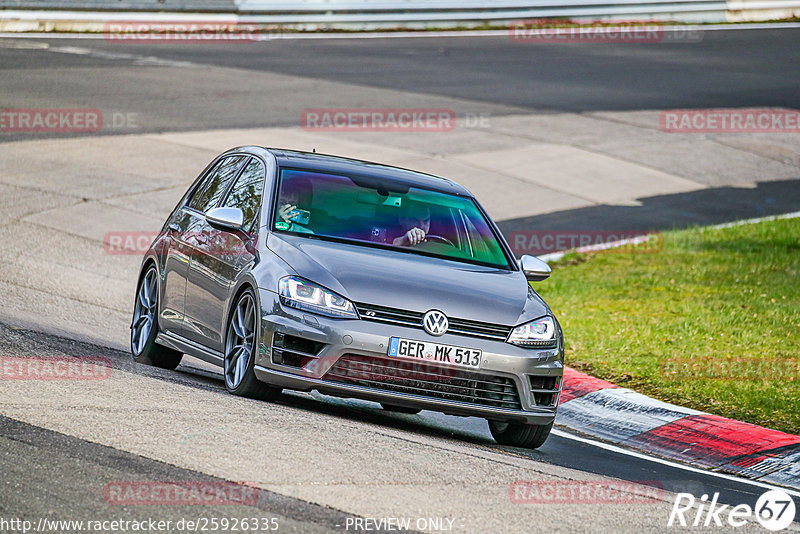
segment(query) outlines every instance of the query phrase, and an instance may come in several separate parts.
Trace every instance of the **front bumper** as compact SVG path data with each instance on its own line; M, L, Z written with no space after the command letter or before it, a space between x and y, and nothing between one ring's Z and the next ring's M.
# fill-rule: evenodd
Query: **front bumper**
M563 377L563 347L548 349L532 349L519 347L503 342L448 333L434 338L421 329L364 320L332 319L284 307L280 304L277 294L261 289L259 295L262 311L261 336L254 369L259 380L281 388L306 391L315 390L334 396L351 397L462 416L476 416L489 419L537 424L549 424L554 420ZM423 361L426 370L439 369L438 383L432 385L429 379L413 383L425 383L428 390L398 387L399 383L408 383L407 376L391 378L382 383L378 380L343 380L336 376L337 370L355 360L394 365L398 360L387 356L389 339L392 336L482 350L480 369L462 372ZM288 362L284 356L288 352L275 345L276 333L309 341L322 349L297 352L305 357ZM466 383L482 385L485 379L491 388L495 382L505 384L505 393L481 393L487 400L459 395L442 398L442 391L455 389L463 394ZM502 395L510 400L512 388L518 398L515 407L489 399ZM542 393L542 383L547 383L546 394ZM364 378L360 373L354 373L355 378ZM430 378L428 372L422 378Z

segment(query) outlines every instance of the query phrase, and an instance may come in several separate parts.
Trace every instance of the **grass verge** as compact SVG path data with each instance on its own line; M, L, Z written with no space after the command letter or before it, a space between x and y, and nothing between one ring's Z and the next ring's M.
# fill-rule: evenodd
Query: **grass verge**
M800 435L800 243L800 220L796 217L723 228L697 228L663 233L663 250L642 254L634 250L568 255L553 264L553 276L533 286L546 299L561 322L565 332L567 364L579 370L672 403Z

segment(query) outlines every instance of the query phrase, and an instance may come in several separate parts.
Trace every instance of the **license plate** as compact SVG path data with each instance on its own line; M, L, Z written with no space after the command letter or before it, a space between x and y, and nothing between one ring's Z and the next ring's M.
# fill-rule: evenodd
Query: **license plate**
M397 358L476 369L480 367L482 351L480 350L428 342L395 337L390 337L388 356Z

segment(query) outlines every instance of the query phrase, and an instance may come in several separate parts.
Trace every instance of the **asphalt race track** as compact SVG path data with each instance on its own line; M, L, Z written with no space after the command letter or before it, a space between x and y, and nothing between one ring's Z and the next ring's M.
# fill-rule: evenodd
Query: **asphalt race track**
M109 230L156 230L187 185L217 152L246 142L352 155L453 176L475 192L504 231L531 228L669 228L796 211L800 205L800 145L795 134L670 135L657 128L660 110L679 108L800 108L800 30L706 31L699 43L533 45L496 37L295 40L278 38L259 43L125 44L98 39L0 38L0 108L91 108L103 112L104 128L92 133L0 131L0 207L7 251L0 265L0 356L108 357L113 370L107 379L92 381L2 381L0 389L0 518L168 520L251 516L276 518L280 532L348 532L381 530L356 526L354 518L433 518L457 532L664 532L676 491L719 496L719 503L754 505L765 486L614 451L558 431L537 452L496 445L484 421L424 412L415 416L388 413L371 403L288 392L273 404L228 396L218 371L188 356L174 373L134 364L125 349L138 257L105 255L102 242ZM313 132L301 126L302 111L309 108L447 108L460 119L452 133ZM216 506L163 505L139 506L108 502L107 485L133 481L240 483L257 488L255 501ZM566 484L619 479L663 488L657 499L642 503L516 504L508 497L511 483L521 480ZM765 531L756 522L736 531ZM523 177L534 167L540 178Z
M338 90L324 81L428 96L462 100L462 110L498 113L525 110L543 113L556 112L627 111L654 109L725 107L796 107L800 96L800 49L797 29L774 30L706 31L698 43L591 44L577 43L562 46L515 42L506 37L293 40L279 37L263 42L192 44L66 39L5 40L0 51L2 69L28 69L28 77L2 80L3 95L15 95L16 104L37 99L67 103L91 100L95 107L143 114L140 130L149 131L297 125L297 110L327 101L345 105L354 96ZM205 83L186 85L168 67L157 74L138 77L132 65L157 65L157 60L163 62L186 63L318 80L319 84L303 87L233 83L250 77L216 79L214 71L206 70ZM393 94L369 90L369 106L403 106ZM77 85L67 68L93 68L98 74ZM42 43L50 45L50 53L34 48ZM32 46L23 54L14 46Z
M0 511L4 517L79 519L109 518L174 520L203 517L277 517L283 531L326 532L346 530L347 508L342 511L281 495L282 491L259 490L257 503L246 506L208 506L200 513L191 506L112 506L102 499L105 485L127 480L183 481L225 481L225 477L214 477L203 471L203 462L213 462L221 428L206 419L190 418L186 427L168 415L159 418L158 411L173 411L167 406L137 406L135 399L149 390L124 391L114 388L116 399L107 404L76 402L66 391L48 399L23 394L6 404L12 412L25 413L24 421L36 412L81 410L90 418L111 418L104 426L115 439L128 432L186 454L203 448L205 457L191 469L152 459L150 454L135 454L65 433L0 415L0 438L5 453L0 457L0 470L7 475L0 489ZM212 376L202 362L190 360L173 373L134 364L127 353L0 324L0 347L5 356L40 354L84 357L101 355L112 359L113 375L142 377L156 389L181 388L184 402L190 402L195 392L208 392L215 405L205 407L225 415L229 403L244 404L260 421L258 426L237 425L249 446L257 447L261 437L272 441L280 430L271 427L268 410L278 409L304 427L323 428L327 439L345 439L336 430L345 427L351 434L347 441L360 444L361 450L347 450L355 456L380 455L376 437L398 445L409 454L408 464L428 464L425 455L448 453L483 460L486 470L511 464L534 480L552 476L573 480L599 481L607 477L650 484L666 492L720 493L719 503L754 505L763 488L611 452L553 434L541 449L534 451L500 447L493 442L484 421L424 412L419 416L389 414L369 402L326 398L318 394L286 393L273 405L229 397L220 377ZM655 526L665 507L637 503L613 511L620 516L601 526L607 529L618 522L626 528L659 531ZM457 531L474 532L491 530L487 518L496 523L498 531L515 530L525 525L507 525L501 515L479 509L487 517L477 523L455 516ZM378 480L397 477L396 471L405 471L405 459L394 457L368 463L367 477ZM565 531L580 528L579 522L591 519L579 513L580 520L554 516L571 506L543 505L525 515L548 518L562 524ZM326 448L305 450L303 440L285 443L287 453L317 457L305 461L325 460L326 450L335 458L340 452ZM416 481L412 478L392 483L418 485L422 496L431 491L438 493L450 484L466 482ZM263 466L239 466L238 472L262 472ZM492 485L477 478L471 482L476 490ZM405 512L398 510L389 516L417 516L415 509ZM262 486L270 480L246 480ZM425 510L425 497L419 501L419 510ZM113 423L116 418L130 420L124 424ZM353 475L341 472L342 482ZM358 469L362 462L355 462L348 467Z

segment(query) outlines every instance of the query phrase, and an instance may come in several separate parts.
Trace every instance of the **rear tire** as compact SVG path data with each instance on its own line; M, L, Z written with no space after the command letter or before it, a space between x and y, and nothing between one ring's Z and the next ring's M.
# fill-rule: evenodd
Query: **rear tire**
M258 344L260 317L256 310L256 303L255 294L249 288L239 295L228 320L228 325L225 342L224 371L225 385L229 393L240 396L267 401L273 400L281 393L281 389L270 386L258 380L254 372L255 357L254 352Z
M420 413L422 410L418 408L411 408L383 403L380 403L383 409L387 411L398 413L409 414L414 415Z
M177 351L157 344L155 340L159 331L158 326L158 272L154 265L150 265L141 278L137 290L131 329L131 353L135 362L166 369L173 370L180 364L183 354Z
M499 444L520 447L535 449L544 444L551 431L553 424L552 422L545 425L534 425L521 423L505 422L489 420L489 428L492 435Z

